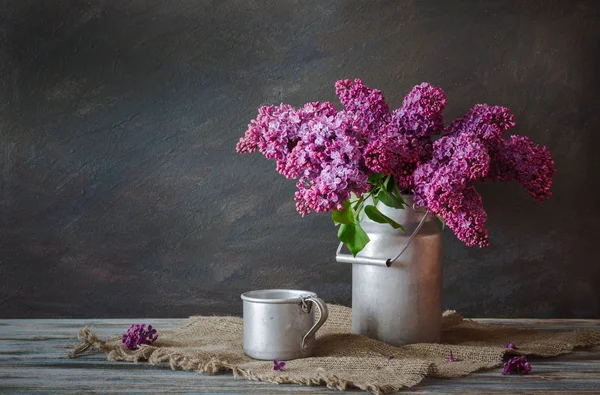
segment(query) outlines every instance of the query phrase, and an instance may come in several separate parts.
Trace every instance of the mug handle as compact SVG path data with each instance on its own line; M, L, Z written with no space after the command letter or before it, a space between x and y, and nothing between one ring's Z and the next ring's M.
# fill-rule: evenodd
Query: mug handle
M324 324L328 317L328 311L327 304L321 298L315 297L310 297L305 300L315 303L318 308L321 314L319 320L313 326L305 335L302 340L302 351L307 353L308 349L308 344L306 344L306 340L310 337L315 335L315 334L320 328Z

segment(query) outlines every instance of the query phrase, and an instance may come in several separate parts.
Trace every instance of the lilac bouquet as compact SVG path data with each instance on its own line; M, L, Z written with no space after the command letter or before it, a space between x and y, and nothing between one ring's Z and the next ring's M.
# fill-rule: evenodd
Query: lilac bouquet
M478 182L517 180L537 200L541 201L551 196L552 177L555 173L554 163L547 148L536 144L527 137L515 135L505 138L504 134L516 125L508 108L483 104L476 105L445 128L442 112L446 105L446 94L439 88L426 83L415 86L404 99L401 108L390 111L381 91L364 86L360 79L339 81L335 84L336 92L344 108L338 111L330 102L309 102L299 109L286 104L261 107L236 147L238 153L261 152L266 158L276 160L276 170L287 178L297 179L295 198L297 210L303 217L311 212L332 212L332 219L339 228L338 236L355 256L370 241L360 224L359 215L362 210L371 220L404 230L402 226L379 211L377 207L378 202L394 208L405 208L402 194L413 194L415 203L427 208L453 231L468 246L489 246L488 232L485 228L487 216L480 196L474 186ZM370 197L374 204L364 204Z

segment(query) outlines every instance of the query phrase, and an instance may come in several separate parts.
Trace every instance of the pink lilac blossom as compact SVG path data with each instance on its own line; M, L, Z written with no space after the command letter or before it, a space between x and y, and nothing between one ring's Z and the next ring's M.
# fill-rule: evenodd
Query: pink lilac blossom
M268 159L276 159L277 171L282 173L289 154L299 139L299 133L302 123L307 121L314 117L334 115L336 111L331 103L310 102L298 110L286 103L279 106L264 106L260 108L257 118L250 123L244 137L241 138L236 147L237 153L250 153L258 150Z
M468 113L452 122L445 132L447 134L458 134L471 133L483 140L496 140L502 138L503 133L516 126L513 115L508 108L500 106L492 106L485 104L479 104L472 107Z
M533 198L539 201L543 201L551 196L552 179L556 172L553 159L547 147L537 145L527 137L523 136L511 135L508 140L503 140L500 146L496 151L491 164L490 179L494 180L505 181L517 180L529 193Z
M291 152L284 173L289 178L301 177L297 183L298 190L295 195L297 210L303 217L312 211L323 212L341 208L344 201L348 199L353 192L359 195L369 190L370 186L367 182L369 174L361 164L362 160L361 146L356 142L357 134L348 128L349 122L346 113L341 112L332 117L320 117L312 119L304 125L301 139Z
M438 134L444 129L444 124L442 111L445 107L447 103L446 96L443 90L425 82L414 87L404 98L402 107L394 111L393 116L398 122L400 127L409 134L416 137L426 137Z
M468 246L477 246L482 247L489 246L489 236L485 224L487 220L487 213L484 211L482 198L473 186L453 192L447 196L444 201L431 201L428 206L431 211L445 220L446 225L454 232L458 239L464 242ZM419 201L415 199L415 202L420 205Z
M390 111L388 106L381 91L365 86L360 79L351 80L347 79L337 81L335 85L336 92L347 113L351 121L350 125L353 130L359 132L364 139L369 140L376 137L379 133L379 128L389 121Z
M393 175L395 180L402 189L409 189L411 181L410 177L421 157L419 148L420 144L405 134L401 133L394 125L388 125L383 126L378 137L370 141L363 151L365 165L371 170L378 173Z
M122 343L129 349L138 349L140 345L145 344L150 345L154 343L158 336L156 330L149 324L146 330L146 324L135 324L131 325L127 332L122 337Z
M388 124L382 126L378 135L369 142L364 151L365 165L375 172L393 175L395 181L401 190L409 192L413 187L413 173L419 165L430 160L432 153L432 144L430 136L439 133L443 130L443 118L442 111L446 105L446 99L445 94L442 90L427 83L423 83L414 87L404 99L402 107L394 112Z
M397 125L389 124L382 127L380 134L377 138L370 141L363 151L365 165L374 172L393 175L395 181L401 190L406 191L410 191L413 186L413 173L417 166L425 162L431 158L432 150L432 144L430 138L415 137L399 130Z
M247 153L254 152L258 149L267 159L275 159L278 163L286 161L289 151L288 144L293 144L298 138L298 133L301 123L300 115L297 110L290 105L286 104L282 104L279 106L266 106L260 107L257 118L250 123L244 137L240 139L236 148L238 153Z
M445 169L447 174L446 185L446 189L455 189L486 176L489 169L490 157L484 145L479 139L468 135L459 135L457 136L445 136L436 141L433 145L433 156L431 161L431 165L439 169Z
M458 238L469 246L477 245L482 246L489 246L488 233L484 226L487 218L480 195L476 191L472 186L474 182L486 176L489 169L490 158L485 147L479 139L467 133L442 137L434 143L433 154L431 161L417 168L414 173L415 186L414 191L415 202L419 205L428 207L432 212L445 220L448 227L454 231Z

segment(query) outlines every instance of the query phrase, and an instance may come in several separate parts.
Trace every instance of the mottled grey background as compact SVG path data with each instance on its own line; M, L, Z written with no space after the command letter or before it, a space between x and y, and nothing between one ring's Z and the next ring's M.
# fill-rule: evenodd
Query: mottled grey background
M184 316L200 313L241 313L240 292L265 287L291 287L315 290L329 302L351 303L350 266L333 262L337 235L327 214L302 218L294 211L294 183L275 173L274 164L257 155L238 156L233 149L259 105L336 99L333 84L337 79L361 77L367 85L383 89L392 108L400 105L403 96L413 85L427 80L444 88L448 95L447 122L480 102L509 106L517 114L518 132L552 148L558 171L552 200L538 205L517 184L480 186L488 212L492 248L466 248L446 230L444 305L472 316L598 317L600 313L599 216L597 186L600 175L600 101L599 94L600 4L595 1L245 1L122 1L86 0L74 1L0 0L0 317L51 317Z

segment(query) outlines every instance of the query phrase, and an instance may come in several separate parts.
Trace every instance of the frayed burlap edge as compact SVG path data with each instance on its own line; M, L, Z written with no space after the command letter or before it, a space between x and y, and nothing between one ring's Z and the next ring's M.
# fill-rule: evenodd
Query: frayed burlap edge
M210 375L225 371L231 371L235 377L242 377L247 380L286 384L295 384L315 386L326 386L331 389L344 390L356 388L379 395L395 392L403 388L408 388L420 383L426 376L448 378L465 376L477 371L488 370L502 366L504 355L533 355L547 357L569 353L576 348L595 346L600 344L600 332L585 330L570 332L574 337L574 341L563 348L540 352L533 350L509 350L496 347L485 347L484 351L477 347L478 351L468 350L469 345L449 344L444 346L460 359L462 352L474 359L479 351L485 359L465 361L466 366L430 362L423 365L410 381L396 385L383 384L366 380L361 381L345 379L322 368L317 368L308 376L300 377L283 372L276 376L269 374L260 374L218 358L205 359L195 358L179 354L166 347L160 347L145 345L136 350L130 350L107 343L118 341L118 337L107 342L100 339L86 327L79 332L78 336L80 343L68 354L68 358L74 358L96 351L106 353L109 360L134 362L145 360L152 364L168 363L172 370L193 371ZM478 328L511 330L510 327L502 327L492 324L483 324L465 319L453 311L444 313L444 329L450 329L473 326ZM438 344L415 344L397 348L412 354L426 353L440 348ZM538 331L519 328L512 328L517 331L530 331L533 336ZM193 322L189 321L183 328Z
M358 383L343 379L334 374L330 374L322 368L318 368L314 377L299 378L283 374L275 378L261 375L217 359L212 359L207 362L169 352L164 349L143 344L138 350L130 350L123 348L113 348L104 341L100 340L95 333L91 332L87 326L79 332L77 338L81 341L67 354L68 358L75 358L98 351L107 353L107 360L133 362L146 361L153 365L168 363L172 370L192 371L204 374L213 375L223 371L230 372L237 378L242 377L247 380L280 384L296 384L310 386L326 386L327 388L344 391L351 388L357 388L378 395L392 393L398 391L399 387L372 383ZM435 373L435 365L431 363L418 380L404 387L408 388L421 382L427 376Z

